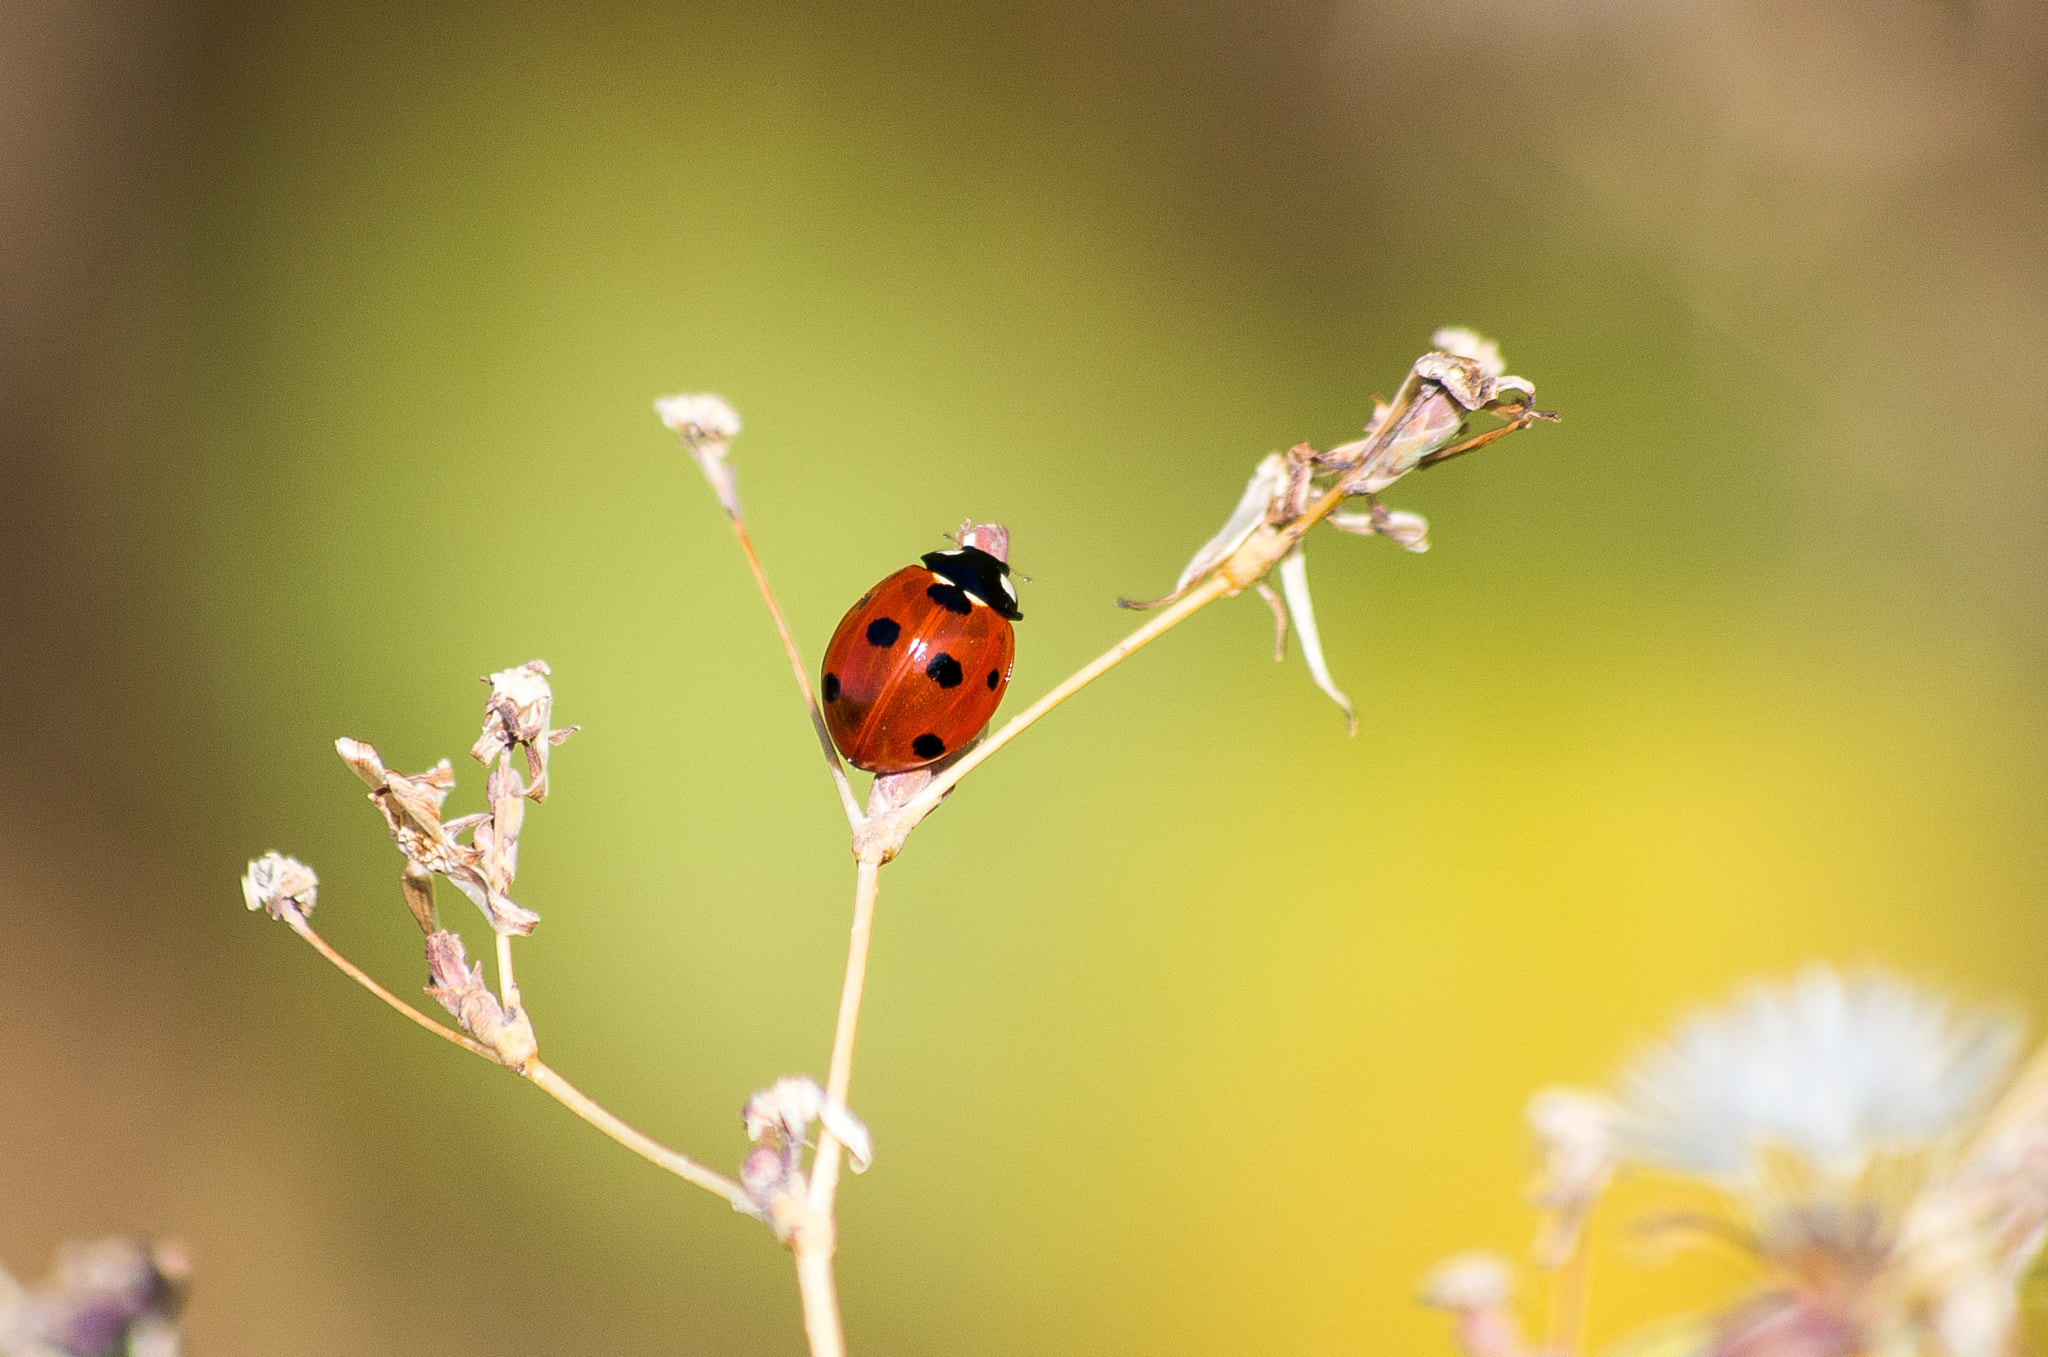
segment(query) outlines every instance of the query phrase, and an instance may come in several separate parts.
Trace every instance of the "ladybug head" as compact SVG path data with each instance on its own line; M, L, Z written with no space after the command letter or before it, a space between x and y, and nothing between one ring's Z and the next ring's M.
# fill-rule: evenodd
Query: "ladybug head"
M1006 560L1008 545L1008 531L998 524L975 524L969 519L954 538L960 545L952 550L929 553L921 558L923 565L1012 621L1022 620L1015 588L1009 578L1010 570Z

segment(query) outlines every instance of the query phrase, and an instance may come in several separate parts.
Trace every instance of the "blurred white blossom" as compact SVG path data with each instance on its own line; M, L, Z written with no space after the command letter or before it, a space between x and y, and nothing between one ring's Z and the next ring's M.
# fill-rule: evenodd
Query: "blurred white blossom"
M2017 1027L2001 1013L1958 1010L1937 995L1879 973L1848 978L1815 966L1787 986L1755 986L1727 1007L1700 1013L1631 1064L1623 1075L1621 1128L1628 1157L1665 1168L1728 1181L1759 1171L1758 1154L1768 1149L1791 1150L1831 1177L1854 1177L1881 1151L1915 1150L1949 1138L1981 1110L2010 1066L2017 1043Z

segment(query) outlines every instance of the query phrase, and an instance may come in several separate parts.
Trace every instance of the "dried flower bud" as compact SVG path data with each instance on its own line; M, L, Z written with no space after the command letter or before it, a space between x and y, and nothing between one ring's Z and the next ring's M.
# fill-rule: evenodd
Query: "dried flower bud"
M1534 386L1519 377L1505 376L1497 346L1465 329L1438 330L1439 348L1417 359L1393 403L1377 406L1364 438L1320 454L1319 463L1347 472L1340 485L1351 494L1378 493L1456 439L1469 412L1505 406L1523 409L1533 403Z
M550 729L553 695L546 677L552 672L546 662L536 659L516 668L495 673L482 680L491 685L481 736L470 752L480 762L488 764L502 752L524 745L531 787L524 793L536 802L546 799L548 751L581 728Z
M1507 1263L1496 1254L1476 1250L1444 1260L1425 1280L1419 1299L1426 1306L1451 1312L1457 1317L1456 1340L1465 1357L1522 1357L1526 1350L1520 1327L1507 1305L1512 1293L1512 1275Z
M1532 1196L1547 1215L1536 1245L1537 1260L1543 1267L1560 1267L1577 1245L1593 1205L1606 1188L1619 1161L1616 1106L1604 1096L1567 1089L1547 1089L1536 1094L1528 1104L1526 1116L1544 1160Z
M738 414L720 397L708 394L694 395L680 394L657 399L653 405L662 423L676 432L710 484L728 515L736 520L742 516L734 475L726 457L730 441L742 430Z
M962 547L972 547L980 550L1000 561L1008 563L1009 533L1003 525L991 523L977 524L967 519L953 539Z
M456 780L446 759L428 771L409 777L389 772L372 746L346 738L337 741L337 750L353 770L374 788L369 797L386 819L392 839L408 861L408 878L403 881L408 906L416 919L431 918L431 891L421 898L419 871L442 875L478 905L496 932L520 935L530 934L540 916L515 904L484 872L485 851L474 843L460 844L455 835L464 829L479 829L492 817L479 814L443 824L439 811Z
M283 919L289 910L300 916L311 914L316 901L318 880L312 869L292 857L272 852L250 862L242 882L245 901L249 910L264 909L274 918Z
M468 964L460 936L444 931L428 936L425 951L432 983L424 990L454 1016L463 1030L491 1049L502 1063L520 1069L537 1053L537 1044L524 1009L515 1007L508 1013L484 983L481 963Z
M786 1151L766 1145L756 1145L742 1160L739 1176L741 1184L756 1201L765 1207L774 1194L790 1187L792 1175L798 1176Z
M847 1149L854 1172L863 1172L872 1161L872 1141L866 1126L844 1106L829 1101L815 1080L807 1076L785 1076L770 1087L754 1093L742 1109L742 1119L750 1140L778 1147L791 1147L807 1143L810 1123L821 1120L828 1131Z

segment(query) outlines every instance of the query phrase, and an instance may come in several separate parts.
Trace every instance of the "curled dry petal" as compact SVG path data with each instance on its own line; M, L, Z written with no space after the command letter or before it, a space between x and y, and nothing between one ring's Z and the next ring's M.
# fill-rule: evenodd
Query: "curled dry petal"
M470 752L479 762L488 764L502 752L524 745L529 776L534 781L524 794L538 803L547 795L548 751L581 728L574 726L555 731L550 727L553 695L547 679L552 670L538 658L516 668L500 671L483 680L491 686L481 736Z
M264 909L274 918L284 919L290 910L301 916L310 914L316 902L318 879L312 869L294 858L273 852L250 862L242 882L245 901L250 910Z
M1305 555L1298 544L1281 562L1279 570L1283 593L1306 662L1316 685L1338 705L1345 715L1348 733L1356 735L1357 721L1351 701L1334 683L1323 655L1307 581Z
M1468 412L1506 407L1524 411L1534 400L1533 386L1522 378L1503 375L1497 347L1466 330L1443 330L1435 338L1450 343L1417 359L1393 402L1377 408L1363 438L1319 455L1319 463L1346 471L1342 487L1355 495L1379 492L1449 444L1461 433Z
M444 931L428 935L425 950L431 981L424 991L441 1004L473 1038L491 1048L502 1063L520 1068L538 1052L529 1019L519 1007L508 1013L484 983L481 963L468 964L460 936Z
M842 1105L830 1102L816 1081L808 1076L785 1076L768 1088L755 1092L742 1109L742 1120L750 1140L780 1147L793 1147L807 1142L811 1122L822 1120L827 1130L847 1148L854 1172L863 1172L872 1161L872 1140L863 1122Z
M1560 1267L1576 1246L1590 1211L1610 1181L1619 1159L1615 1104L1604 1096L1567 1089L1547 1089L1533 1096L1525 1114L1543 1160L1532 1197L1547 1212L1536 1246L1537 1261L1544 1267Z
M1269 509L1288 481L1288 461L1281 453L1269 454L1260 462L1232 514L1220 530L1198 550L1178 579L1172 592L1162 598L1146 602L1120 601L1127 608L1147 609L1173 602L1233 555L1267 519Z
M663 424L675 431L711 486L729 517L738 520L742 514L734 474L727 458L729 443L741 430L740 418L730 405L718 396L682 394L658 398L653 405Z
M1367 513L1333 512L1325 520L1338 530L1359 535L1379 535L1412 552L1423 553L1429 549L1427 520L1421 515L1405 511L1392 510L1375 503Z

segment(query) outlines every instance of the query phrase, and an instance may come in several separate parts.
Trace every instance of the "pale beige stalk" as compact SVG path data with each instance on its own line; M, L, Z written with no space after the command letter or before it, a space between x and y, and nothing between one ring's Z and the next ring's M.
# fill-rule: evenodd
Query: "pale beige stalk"
M807 670L785 621L754 548L743 519L736 515L729 515L729 521L769 612L802 696L850 826L857 829L863 818L810 682Z
M758 1210L743 1187L679 1151L672 1150L637 1130L588 1097L536 1057L514 1071L533 1082L581 1118L637 1154L672 1173L727 1200L738 1209L753 1214ZM341 971L418 1025L455 1044L497 1063L501 1063L490 1048L439 1022L405 1002L349 961L316 933L298 912L283 915L290 925ZM506 958L506 938L500 934L500 960Z

